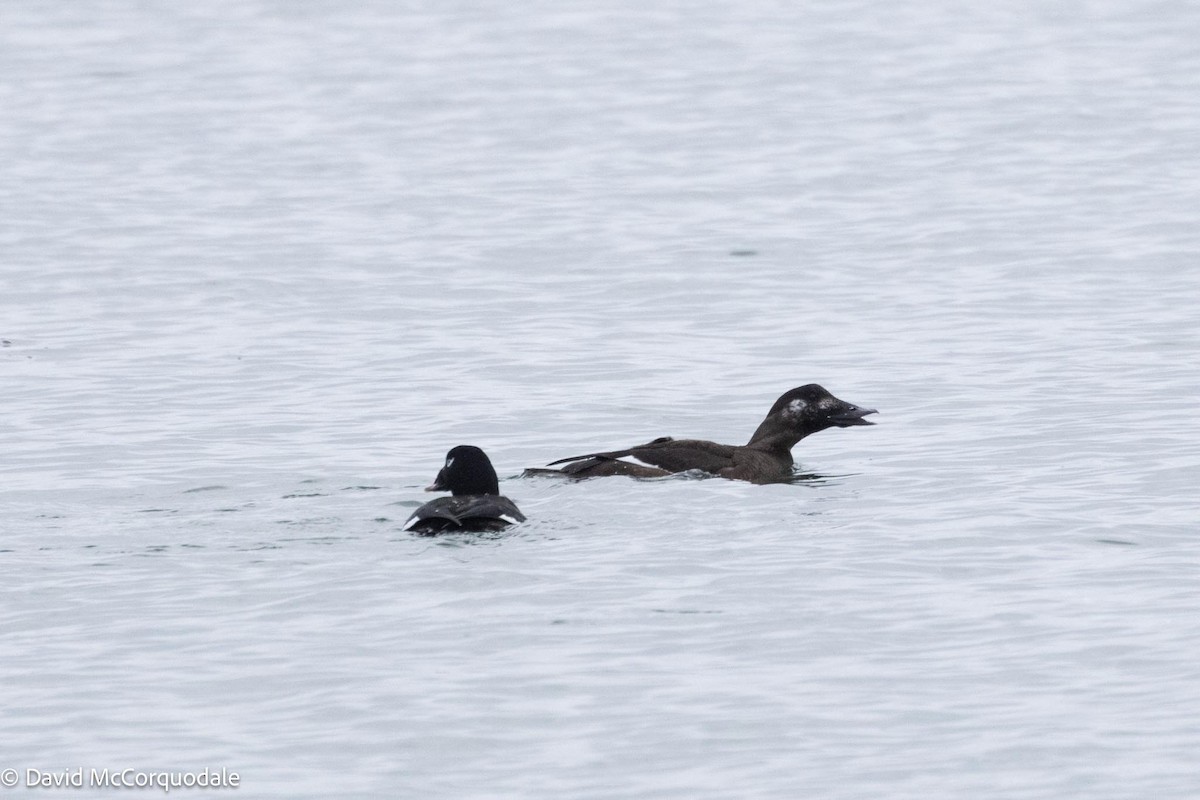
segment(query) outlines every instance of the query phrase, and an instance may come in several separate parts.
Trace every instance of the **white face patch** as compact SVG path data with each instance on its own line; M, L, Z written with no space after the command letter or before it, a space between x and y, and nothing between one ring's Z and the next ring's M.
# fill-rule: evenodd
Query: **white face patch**
M785 410L785 416L792 417L798 417L808 405L807 401L797 398L789 402Z
M444 468L445 469L450 469L452 465L454 462L454 458L448 458L445 463Z

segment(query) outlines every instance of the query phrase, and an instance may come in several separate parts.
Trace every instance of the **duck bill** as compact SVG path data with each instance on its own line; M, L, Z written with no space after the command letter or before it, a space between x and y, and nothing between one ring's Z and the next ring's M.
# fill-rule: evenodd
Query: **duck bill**
M876 409L858 407L853 405L847 404L846 408L840 410L835 413L830 415L829 418L837 427L845 427L861 425L872 425L875 423L864 418L868 415L878 413Z
M428 492L441 491L447 491L445 468L439 471L433 483L424 488Z

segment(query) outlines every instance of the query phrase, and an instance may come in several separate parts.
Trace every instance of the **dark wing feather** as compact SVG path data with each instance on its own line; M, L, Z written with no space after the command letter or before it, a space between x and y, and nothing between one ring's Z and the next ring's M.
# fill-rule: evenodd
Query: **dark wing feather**
M651 478L664 477L672 473L660 468L636 464L616 458L598 456L585 458L565 464L560 470L540 470L526 471L530 474L554 474L579 479L619 475L642 478Z
M639 460L656 466L673 473L694 470L714 474L731 465L734 451L734 447L701 440L680 440L661 444L654 444L632 449L631 455Z
M512 523L525 521L525 517L511 500L504 496L492 495L468 495L438 498L418 508L405 523L403 530L433 531L454 530L494 530L502 528Z
M659 437L646 444L636 446L623 450L612 451L597 453L592 453L559 459L548 463L547 466L551 466L589 459L615 459L631 455L637 450L652 447L675 441L670 437Z
M643 445L639 445L628 449L583 455L551 462L551 466L557 464L568 464L562 471L582 478L591 474L633 474L648 477L655 475L654 469L643 468L643 472L636 471L637 465L632 469L621 469L604 463L630 457L657 468L667 474L695 470L715 474L731 465L734 450L731 446L700 440L673 440L667 436Z

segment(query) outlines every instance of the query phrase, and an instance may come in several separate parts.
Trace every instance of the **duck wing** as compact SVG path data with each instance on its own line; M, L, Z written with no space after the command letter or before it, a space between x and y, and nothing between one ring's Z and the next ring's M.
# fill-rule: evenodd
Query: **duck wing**
M409 518L401 530L495 530L519 522L524 522L526 518L509 498L497 495L463 495L437 498L421 506Z
M693 470L715 474L733 464L734 447L701 440L676 440L669 437L664 437L626 449L588 454L556 460L549 465L565 464L561 471L578 477L621 474L643 477L655 477Z

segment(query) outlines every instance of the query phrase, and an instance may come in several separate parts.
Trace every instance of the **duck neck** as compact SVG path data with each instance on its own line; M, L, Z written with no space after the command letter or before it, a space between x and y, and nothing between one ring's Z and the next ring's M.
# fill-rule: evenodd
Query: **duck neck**
M791 459L791 450L807 433L798 431L794 428L781 426L774 420L764 420L764 421L753 434L747 446L751 448L785 457L790 463Z

